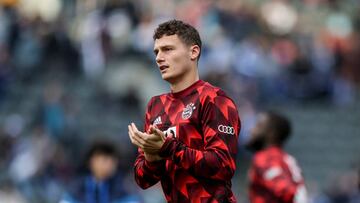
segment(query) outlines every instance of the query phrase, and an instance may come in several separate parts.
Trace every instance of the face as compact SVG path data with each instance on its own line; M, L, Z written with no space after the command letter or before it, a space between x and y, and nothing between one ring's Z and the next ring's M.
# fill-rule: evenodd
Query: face
M265 145L267 140L267 136L269 135L268 121L268 117L264 114L259 114L258 117L257 121L255 125L252 129L250 133L250 137L246 145L247 148L254 151L261 150Z
M115 172L117 165L117 159L111 156L102 154L95 154L90 160L90 169L93 175L99 180L104 180L112 176Z
M160 38L155 40L154 48L154 52L156 57L156 62L159 68L162 78L170 83L175 82L180 80L188 74L192 70L194 62L196 63L197 58L200 52L199 47L196 45L191 46L187 45L183 42L180 39L177 35L170 35L168 36L164 36Z

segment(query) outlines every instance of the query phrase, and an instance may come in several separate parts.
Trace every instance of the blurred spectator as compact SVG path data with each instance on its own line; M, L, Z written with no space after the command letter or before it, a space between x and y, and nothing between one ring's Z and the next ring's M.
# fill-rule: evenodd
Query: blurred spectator
M9 164L8 173L13 181L27 200L34 202L46 199L45 191L49 191L52 189L49 187L44 187L52 184L51 179L45 179L46 175L46 169L48 165L52 159L54 154L55 146L43 127L40 125L38 126L34 126L31 133L25 137L18 137L14 145L13 154L13 158Z
M11 78L11 74L10 57L8 51L5 47L5 46L1 44L1 42L0 43L0 103L5 97L7 93L8 86L10 82Z
M133 202L140 202L138 197L127 194L124 184L124 176L117 171L118 161L119 161L117 153L114 146L111 144L103 142L96 142L90 149L86 157L86 174L71 186L60 202L63 203L75 203L79 202L90 203L110 203Z
M41 26L42 21L38 18L34 19L29 19L21 17L17 21L18 27L17 34L17 38L13 39L14 41L14 48L12 53L13 55L13 63L21 79L25 79L27 80L31 79L32 73L38 69L43 59L43 47L41 36L41 32L40 34L39 29L43 28Z
M22 115L14 113L14 114L7 116L5 121L4 124L4 128L5 134L13 138L15 138L19 136L23 132L25 125L25 121Z
M104 21L103 17L100 10L95 10L88 14L85 18L82 26L81 35L81 49L83 62L83 66L85 75L91 79L96 79L104 70L106 64L106 60L105 56L103 43L105 39L106 33Z
M52 143L42 126L35 126L32 131L30 135L22 139L18 138L15 144L14 149L14 157L9 167L9 171L13 179L17 183L21 183L25 182L45 168L46 165L52 157L54 148Z
M325 196L322 197L322 203L356 203L360 202L360 189L358 183L359 185L359 175L358 171L353 170L351 171L347 171L346 173L335 175L330 182L330 183L325 193Z
M294 28L297 21L298 17L297 11L294 8L288 1L276 0L272 0L267 2L261 6L261 13L263 18L267 24L268 27L271 31L272 32L277 35L282 35L289 34L293 29Z
M63 87L57 81L53 81L44 89L43 98L43 102L40 108L40 113L41 123L43 123L51 136L56 139L59 139L63 132L65 128L65 115L63 101Z
M16 188L13 183L9 180L2 180L0 186L0 203L24 203L28 202L26 200Z
M11 158L13 154L12 153L14 145L15 140L14 138L10 136L0 128L0 184L4 175L1 174L7 174L7 168L10 162Z

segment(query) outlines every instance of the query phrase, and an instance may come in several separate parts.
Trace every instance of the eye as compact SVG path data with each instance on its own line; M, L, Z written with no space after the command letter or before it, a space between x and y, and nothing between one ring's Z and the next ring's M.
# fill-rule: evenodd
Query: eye
M158 53L158 50L155 50L154 53L156 57Z
M164 51L170 51L174 49L170 47L166 47L165 46Z

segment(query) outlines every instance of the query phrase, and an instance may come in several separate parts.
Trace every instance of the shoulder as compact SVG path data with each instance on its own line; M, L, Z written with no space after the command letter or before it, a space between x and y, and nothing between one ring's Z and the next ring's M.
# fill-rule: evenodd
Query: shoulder
M115 195L117 198L125 195L126 194L125 189L123 185L123 181L124 177L121 173L117 172L113 177L108 180L109 186L110 184L110 189L114 197Z
M80 201L81 201L83 196L85 192L85 187L86 177L84 176L80 176L82 177L77 178L69 183L67 186L67 190L66 191L69 198L70 196L73 200Z
M266 150L262 150L256 153L253 158L253 164L256 166L264 168L272 166L281 164L282 161L283 163L283 153L282 155L281 151L272 149L264 149Z
M227 95L225 91L224 91L219 87L213 85L207 82L206 81L203 85L198 88L198 91L200 96L202 100L207 101L215 102L220 101L228 101L234 104L235 105L234 101Z
M201 85L198 89L199 93L204 96L210 96L214 97L225 94L225 92L219 87L213 85L208 82L204 82L203 85Z
M155 105L158 103L159 103L167 98L167 94L160 94L162 95L158 95L151 97L147 105L147 108L151 108L150 107Z

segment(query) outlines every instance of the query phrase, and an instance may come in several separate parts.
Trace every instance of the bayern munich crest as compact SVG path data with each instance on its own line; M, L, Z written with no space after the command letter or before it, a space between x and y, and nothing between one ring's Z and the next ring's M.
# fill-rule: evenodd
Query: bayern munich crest
M196 108L194 104L192 103L191 103L187 105L184 109L182 113L182 119L186 120L187 119L191 117L193 112L193 110L197 109Z

